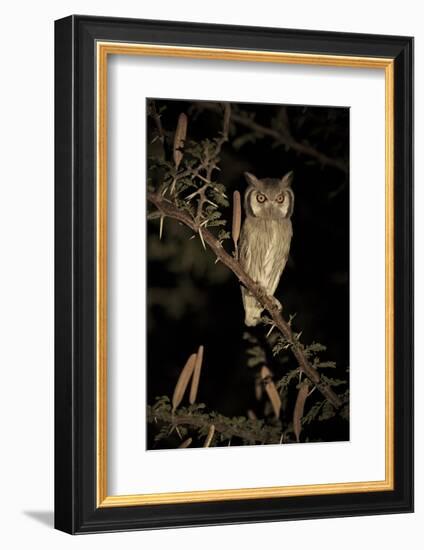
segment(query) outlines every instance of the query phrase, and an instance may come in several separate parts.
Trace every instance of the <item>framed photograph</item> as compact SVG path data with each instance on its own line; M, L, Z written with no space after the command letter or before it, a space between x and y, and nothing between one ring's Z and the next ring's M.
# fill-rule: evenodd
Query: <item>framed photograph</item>
M55 527L73 534L125 530L407 512L413 511L413 118L413 38L405 37L72 16L55 23Z

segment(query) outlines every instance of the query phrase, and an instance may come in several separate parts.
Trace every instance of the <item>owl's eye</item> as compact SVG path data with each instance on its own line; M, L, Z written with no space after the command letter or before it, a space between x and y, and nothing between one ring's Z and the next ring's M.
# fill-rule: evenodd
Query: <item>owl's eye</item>
M277 203L282 204L284 202L285 198L283 194L281 194L277 196L276 201Z
M264 194L260 193L258 193L256 197L258 202L260 203L264 203L266 199L266 196Z

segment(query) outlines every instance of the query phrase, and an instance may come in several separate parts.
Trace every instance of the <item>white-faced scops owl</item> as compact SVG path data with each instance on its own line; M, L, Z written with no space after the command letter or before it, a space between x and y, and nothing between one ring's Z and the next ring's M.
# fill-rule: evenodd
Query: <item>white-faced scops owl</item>
M292 234L292 228L291 217L294 205L294 194L291 188L292 172L287 173L282 179L265 178L259 179L246 171L245 176L249 185L246 190L244 198L245 218L240 237L240 263L244 269L254 281L260 284L269 295L273 296L288 259ZM242 287L242 295L245 312L245 323L248 327L257 325L260 319L263 308L258 302L246 289Z

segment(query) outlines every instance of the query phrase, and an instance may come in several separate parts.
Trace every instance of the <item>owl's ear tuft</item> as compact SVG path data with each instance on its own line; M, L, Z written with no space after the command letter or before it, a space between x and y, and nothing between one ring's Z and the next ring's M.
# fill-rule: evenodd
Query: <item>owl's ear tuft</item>
M259 181L257 177L252 174L248 172L244 172L244 175L248 184L251 185L255 186L257 185Z
M288 187L292 184L293 178L293 171L290 171L282 178L281 182L284 186Z

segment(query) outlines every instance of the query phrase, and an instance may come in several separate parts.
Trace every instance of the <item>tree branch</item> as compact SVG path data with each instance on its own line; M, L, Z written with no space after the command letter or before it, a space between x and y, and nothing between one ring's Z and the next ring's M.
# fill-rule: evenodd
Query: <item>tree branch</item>
M290 326L283 318L278 308L276 301L273 297L267 295L261 286L254 282L252 278L244 271L239 262L225 251L221 244L211 232L205 228L201 229L202 238L214 253L219 260L231 270L239 280L251 293L269 313L275 325L284 337L290 344L292 352L298 363L300 369L319 390L325 398L333 404L336 408L340 408L342 404L341 400L328 384L322 381L320 376L316 369L312 367L304 353L302 348L293 333ZM165 198L148 191L147 197L149 202L155 205L158 210L164 215L181 222L191 229L196 233L199 233L199 227L195 220L187 213L177 207Z
M183 415L175 415L168 411L164 410L159 411L149 410L147 419L149 423L160 421L175 427L183 425L195 428L207 428L213 423L216 432L225 433L228 439L237 438L245 440L252 444L258 444L256 443L267 444L277 442L281 439L281 430L280 428L261 425L256 431L244 429L237 425L234 427L216 418L206 418L202 415L187 414Z
M156 109L155 101L151 101L149 105L150 109L150 114L154 121L157 129L159 138L162 144L164 144L165 138L165 133L163 129L160 116Z
M231 114L232 121L261 135L271 137L277 143L281 145L285 145L297 152L313 158L323 165L331 166L338 169L347 174L348 170L346 163L339 159L332 158L314 148L310 145L297 141L292 135L287 127L286 131L282 131L264 126L247 117L233 111ZM202 103L201 108L216 112L218 111L214 104Z

